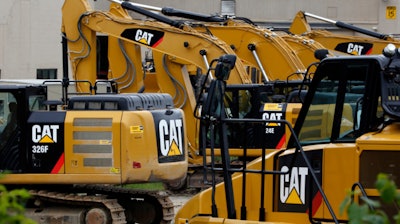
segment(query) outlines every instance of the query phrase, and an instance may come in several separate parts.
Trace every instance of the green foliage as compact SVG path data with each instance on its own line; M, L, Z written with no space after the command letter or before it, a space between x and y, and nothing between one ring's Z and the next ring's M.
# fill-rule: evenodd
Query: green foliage
M341 215L345 211L347 212L350 224L389 224L390 220L386 213L382 209L382 204L378 201L372 200L364 196L360 196L360 198L363 203L359 204L351 200L352 196L356 196L360 195L360 190L354 190L356 191L349 192L345 200L341 203L340 210ZM388 175L380 173L377 177L375 184L375 186L379 193L381 201L386 204L395 204L398 208L400 204L400 194L397 190L397 187L394 181L390 179ZM392 217L396 224L400 224L400 212L393 217Z
M165 189L162 182L155 182L153 183L144 183L132 184L128 184L124 185L125 188L138 189L154 190L155 191L159 190L163 190Z
M16 189L8 191L4 185L0 185L0 224L35 224L36 222L24 216L25 206L26 202L30 196L28 192L24 189Z

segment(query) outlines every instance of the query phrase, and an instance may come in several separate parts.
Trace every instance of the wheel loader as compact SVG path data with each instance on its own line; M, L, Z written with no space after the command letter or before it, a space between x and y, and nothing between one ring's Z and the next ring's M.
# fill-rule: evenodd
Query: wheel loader
M223 99L215 97L224 93L225 79L221 78L215 81L213 94L208 93L206 102L210 101L216 106L202 112L199 118L202 122L203 130L211 141L221 143L224 152L223 167L210 166L211 172L224 171L224 182L216 184L192 197L177 213L174 223L344 223L348 222L347 214L339 212L340 206L350 190L355 190L363 193L354 195L353 200L360 201L362 197L372 200L379 200L379 193L374 186L378 173L387 173L399 185L399 171L397 167L400 161L399 140L399 129L400 50L390 43L381 55L328 57L322 60L316 70L294 128L287 148L263 155L245 166L239 168L230 166L229 144L226 131L230 125L236 124L265 133L267 123L291 126L289 122L284 120L236 119L225 119ZM391 217L397 213L398 209L389 205L382 208ZM247 142L247 132L243 132L242 137ZM263 141L267 142L268 138L264 135Z
M387 34L383 34L359 27L340 21L336 21L303 11L299 11L293 20L289 30L290 33L310 38L322 44L325 48L351 55L358 55L381 54L383 49L389 44L395 44L398 48L400 45L400 41L392 36ZM307 17L331 24L341 29L354 32L356 35L339 34L325 30L317 29L312 29L307 20Z

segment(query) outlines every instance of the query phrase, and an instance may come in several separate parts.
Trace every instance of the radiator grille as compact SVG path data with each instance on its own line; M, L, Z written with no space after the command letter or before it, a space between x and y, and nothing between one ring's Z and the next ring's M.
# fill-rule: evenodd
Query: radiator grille
M73 122L74 127L73 132L73 145L72 150L74 155L81 157L83 157L83 166L88 168L91 167L113 167L113 149L112 140L113 136L112 127L112 118L75 118Z

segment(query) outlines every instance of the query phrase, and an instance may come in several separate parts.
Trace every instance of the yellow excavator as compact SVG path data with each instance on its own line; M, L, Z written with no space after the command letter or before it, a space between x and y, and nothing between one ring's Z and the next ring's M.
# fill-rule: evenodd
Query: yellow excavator
M269 29L258 26L248 18L236 17L227 17L215 15L209 15L198 13L167 7L162 8L136 3L131 3L146 9L163 13L164 15L184 18L188 19L187 23L201 32L216 36L230 45L240 59L246 61L262 73L263 80L267 81L284 80L294 80L303 79L302 75L308 66L318 60L314 56L315 51L324 47L316 41L308 38L296 35L290 35L284 32L276 32Z
M205 73L209 69L210 58L214 59L226 54L235 54L225 43L207 35L201 34L179 22L167 20L162 20L165 22L133 20L114 15L115 11L107 12L93 11L86 0L65 0L63 7L63 22L62 31L68 40L68 48L70 60L75 80L89 80L92 84L97 80L96 39L97 34L107 35L114 44L109 46L108 50L113 54L118 54L121 59L120 48L110 48L117 45L119 40L123 40L126 49L129 49L127 59L140 53L139 45L156 51L170 55L172 59L178 62L179 67L174 75L180 78L179 82L183 85L184 91L188 94L193 93L191 81L187 72L185 64L180 64L179 62L189 63L201 69ZM143 87L135 83L145 83L143 76L142 66L136 67L137 75L133 77L132 72L126 74L125 79L130 81L121 84L119 78L118 62L112 58L110 65L111 71L109 79L117 81L119 86L124 86L119 93L131 93L143 91ZM189 97L186 104L182 105L189 130L187 134L188 144L196 148L197 142L197 136L196 132L198 124L194 118L193 112L196 101L196 97ZM241 84L251 82L242 63L238 59L236 68L232 73L231 82ZM123 2L115 7L130 7L129 2ZM87 91L87 87L78 84L78 91ZM157 80L157 86L163 86L162 80ZM157 77L161 79L167 77Z
M264 82L279 80L299 80L303 79L302 74L305 72L306 68L299 57L289 44L273 31L256 26L243 21L214 16L209 16L190 12L166 7L159 9L164 14L170 16L181 16L192 20L187 22L197 30L204 33L208 33L219 38L228 44L234 51L239 58L246 61L261 72ZM193 19L202 19L203 22L194 21Z
M399 163L399 124L400 114L398 101L400 89L399 81L400 49L391 44L384 49L383 55L327 57L320 62L314 75L287 148L263 155L245 166L236 169L230 166L229 146L224 129L236 122L260 130L265 129L265 122L291 126L286 120L277 121L250 119L227 119L220 111L224 109L217 96L222 94L224 88L215 88L214 92L208 100L219 106L203 111L200 117L205 131L211 135L210 139L221 142L224 147L223 166L211 168L214 172L219 169L224 170L224 182L203 191L191 198L176 215L175 223L343 223L348 222L347 214L339 214L340 206L350 190L360 191L352 199L358 201L363 197L379 201L379 192L374 188L378 173L387 173L399 185L399 169L396 168ZM386 204L383 208L390 218L397 213L398 209ZM215 86L224 86L225 79L221 78L215 81Z
M238 17L230 17L214 15L209 15L198 13L167 7L162 8L140 4L135 4L150 10L159 11L166 15L186 18L191 20L187 22L194 24L193 26L199 26L199 30L203 29L212 34L217 36L232 46L237 54L242 58L248 58L257 60L252 64L260 64L259 68L262 72L262 63L268 64L264 67L273 67L277 65L285 67L285 60L290 61L293 54L297 57L296 61L300 60L305 68L317 61L313 53L319 49L325 49L325 47L317 41L304 36L288 34L287 32L280 31L276 31L258 26L248 18ZM327 52L331 57L338 52ZM283 80L282 72L277 76ZM252 58L247 51L248 50L253 54ZM247 50L244 46L247 46L243 43L248 43ZM237 45L244 49L238 50ZM197 23L194 21L202 21L203 23ZM291 79L299 78L295 76Z
M113 1L109 12L92 11L85 1L69 0L69 4L64 5L64 23L63 30L69 41L70 60L74 69L75 79L96 81L96 56L93 52L99 51L95 44L96 34L103 34L108 36L108 60L110 67L104 70L108 75L108 79L117 82L119 87L123 86L120 92L159 92L168 93L174 96L181 95L180 99L175 100L176 105L184 110L188 126L189 162L194 166L202 166L204 153L199 151L198 122L194 117L194 107L197 102L193 89L193 83L202 83L194 80L207 71L210 62L208 58L226 54L234 54L233 50L224 42L215 37L200 33L186 25L159 15L150 14L158 21L140 21L134 20L122 9L135 10L140 10L129 2ZM230 75L227 102L232 106L229 111L231 117L243 116L249 112L255 112L257 117L286 117L294 121L297 114L286 113L286 111L297 111L301 104L297 103L287 106L282 102L282 97L291 87L286 86L286 81L274 82L267 84L250 84L246 69L239 59ZM141 36L148 35L154 41L153 33L162 32L164 36L154 45L145 43L141 39L137 41L133 38L129 39L122 35L127 30L137 30ZM272 127L270 137L275 136L274 141L271 141L271 149L279 148L287 142L284 128ZM148 72L139 65L138 58L141 50L139 46L151 49L153 64ZM235 152L236 148L242 148L237 134L231 136L232 139L237 138L237 143L231 147L232 154L241 155L241 149ZM283 91L277 101L273 99L272 95L276 95L275 88ZM125 75L125 71L136 71L135 75ZM290 84L296 87L302 84L303 80ZM253 154L258 155L259 150L253 150ZM269 106L265 106L262 102L270 102ZM136 79L145 86L137 85ZM200 70L200 75L192 72ZM142 13L148 15L148 12L139 11ZM144 35L143 31L149 33ZM237 130L233 129L232 134Z
M81 95L75 96L68 94L68 77L67 56L64 54L64 78L62 100L50 100L50 85L0 85L0 104L2 113L0 119L0 171L1 175L0 184L6 185L8 189L23 188L28 189L31 197L26 206L25 215L39 223L83 223L88 224L99 223L103 224L120 223L170 223L174 215L174 206L167 193L162 191L138 190L121 187L126 184L139 183L179 181L186 178L188 163L186 134L187 128L183 111L175 107L169 94L153 93ZM62 43L66 50L66 40Z
M321 43L325 48L344 53L353 55L357 55L380 54L387 45L391 43L399 47L400 45L400 41L389 35L376 32L349 24L341 21L336 21L306 12L302 11L299 11L293 20L289 30L290 33L307 37ZM350 35L340 34L324 30L312 29L307 20L307 17L331 24L339 28L351 31L362 35Z

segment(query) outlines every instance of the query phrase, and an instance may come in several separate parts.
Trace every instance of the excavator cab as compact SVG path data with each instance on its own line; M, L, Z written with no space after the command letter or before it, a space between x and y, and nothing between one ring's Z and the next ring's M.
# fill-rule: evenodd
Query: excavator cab
M31 138L28 134L28 130L26 130L27 119L32 112L38 110L46 110L47 108L45 102L47 98L47 89L43 86L13 86L0 86L0 132L0 170L7 170L13 172L20 172L26 169L26 159L23 153L26 146L26 141L21 141L18 139L26 139Z
M224 184L215 184L195 196L184 205L176 216L176 223L251 223L277 222L282 223L316 223L321 222L344 223L349 221L349 216L339 212L342 203L345 199L349 190L359 190L360 194L355 194L353 200L360 202L362 196L374 200L380 200L380 194L374 186L378 173L386 173L399 185L398 178L400 174L396 164L399 164L399 109L398 103L400 86L399 76L400 58L399 49L392 47L384 51L384 55L328 57L322 60L315 73L306 96L287 148L266 154L239 168L231 167L229 159L223 161L222 168L211 165L211 173L222 169L224 173ZM219 128L231 122L265 122L272 122L253 119L221 119L214 124ZM395 206L387 205L381 201L383 210L391 217L398 212ZM226 139L226 133L213 131L219 139ZM225 158L230 158L229 150L225 150ZM244 146L244 154L248 151ZM265 141L271 140L265 136ZM287 123L283 120L278 122Z

